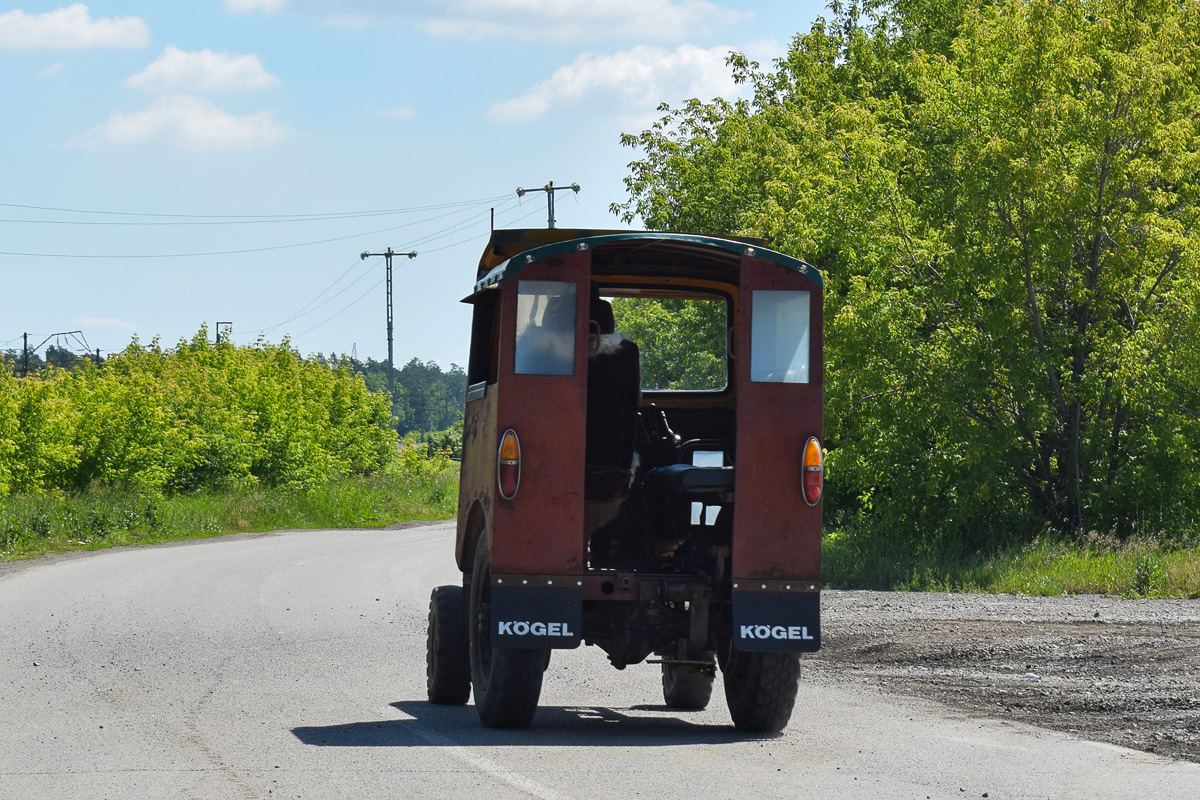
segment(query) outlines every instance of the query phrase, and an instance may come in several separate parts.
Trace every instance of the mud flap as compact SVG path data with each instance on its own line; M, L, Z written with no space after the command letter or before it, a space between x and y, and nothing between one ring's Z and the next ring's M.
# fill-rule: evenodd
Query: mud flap
M491 643L495 647L539 649L571 649L580 646L582 625L582 594L578 589L516 586L493 586L491 592Z
M820 596L818 592L782 592L734 591L732 599L733 643L736 649L743 652L814 652L820 649Z

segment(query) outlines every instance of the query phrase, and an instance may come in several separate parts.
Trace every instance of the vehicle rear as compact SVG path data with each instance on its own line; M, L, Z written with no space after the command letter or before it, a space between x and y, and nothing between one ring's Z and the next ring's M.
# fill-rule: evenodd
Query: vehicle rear
M822 278L814 267L751 242L661 232L495 231L468 302L474 306L456 548L464 585L435 589L430 618L429 687L433 702L465 702L472 690L484 725L508 727L527 725L536 711L543 671L553 650L589 644L602 649L617 669L647 661L661 664L665 702L676 709L705 708L719 667L732 718L740 729L775 731L786 726L796 696L800 653L819 649L823 391Z

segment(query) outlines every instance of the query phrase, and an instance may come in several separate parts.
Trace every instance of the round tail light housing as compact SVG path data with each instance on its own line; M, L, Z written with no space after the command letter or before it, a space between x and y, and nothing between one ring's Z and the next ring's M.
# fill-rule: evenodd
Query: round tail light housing
M519 487L521 474L521 457L519 440L514 430L508 428L502 436L498 452L497 473L498 488L501 496L507 500L513 499Z
M805 502L810 506L815 506L820 501L823 490L823 455L820 443L816 437L810 437L804 446L802 473L802 486Z

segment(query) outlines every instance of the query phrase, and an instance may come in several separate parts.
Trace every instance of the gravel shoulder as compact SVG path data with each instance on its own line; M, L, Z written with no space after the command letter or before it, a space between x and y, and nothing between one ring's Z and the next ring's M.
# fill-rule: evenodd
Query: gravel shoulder
M1051 597L848 591L823 592L823 650L805 661L805 680L844 683L849 681L941 702L977 714L1014 720L1156 754L1200 763L1200 600L1130 600L1098 596Z

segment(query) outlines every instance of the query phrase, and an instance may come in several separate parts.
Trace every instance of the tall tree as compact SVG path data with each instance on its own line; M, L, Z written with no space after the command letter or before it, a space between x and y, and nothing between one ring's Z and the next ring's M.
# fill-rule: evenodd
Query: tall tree
M1200 499L1200 181L1200 4L1193 0L1005 0L995 3L912 1L834 5L834 16L795 38L788 55L769 72L737 55L730 59L736 77L754 88L753 100L737 103L692 101L625 143L645 151L626 180L631 199L615 210L655 227L761 235L826 270L829 466L835 502L917 536L936 530L984 536L1002 527L1127 530L1136 524L1172 525Z

